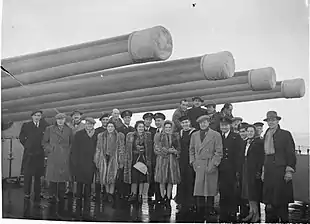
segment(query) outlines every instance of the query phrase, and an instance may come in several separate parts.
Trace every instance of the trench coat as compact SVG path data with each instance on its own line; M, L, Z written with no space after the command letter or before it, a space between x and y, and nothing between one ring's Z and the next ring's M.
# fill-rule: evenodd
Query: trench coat
M220 164L223 153L223 149L221 135L217 132L209 128L209 129L202 143L201 141L200 134L201 131L197 131L192 134L190 142L189 155L190 158L189 161L192 165L196 174L195 180L194 191L194 196L216 196L218 192L218 165Z
M275 154L271 155L265 155L264 166L263 202L266 204L271 204L274 206L282 206L294 202L293 191L293 186L292 181L286 182L284 181L285 170L290 167L294 170L296 169L296 163L295 144L292 136L290 132L282 129L278 125L278 128L274 134L273 137L275 152ZM268 128L265 134L264 139L265 141L266 134L269 130Z
M31 175L35 175L38 171L40 176L44 176L44 158L45 160L44 150L41 144L46 127L49 126L48 123L41 119L39 123L39 127L36 127L33 121L29 122L23 124L19 135L19 139L24 148L23 159L22 157L21 174L25 172Z
M156 157L155 173L154 178L155 182L162 184L168 183L171 184L179 184L181 180L181 177L179 165L179 157L181 150L180 138L178 133L172 133L171 138L171 142L168 141L168 134L162 132L160 133L156 133L154 139L154 150ZM177 150L177 154L173 154L168 152L167 150L172 147Z
M133 183L131 181L132 174L131 170L134 169L132 165L133 163L133 157L132 152L135 136L136 134L137 136L137 132L129 132L126 137L126 143L124 159L124 182L129 184ZM145 155L146 164L148 169L147 178L148 182L150 182L150 176L152 175L152 171L151 167L152 163L152 148L153 150L151 134L150 132L146 132L142 135L144 135Z
M86 130L85 129L75 133L74 139L71 150L71 158L72 176L76 176L76 181L82 183L87 184L91 184L93 180L94 175L96 168L93 159L96 151L97 137L94 132L93 137L89 137Z
M115 184L117 176L119 169L123 167L124 159L124 150L125 146L124 144L125 138L123 133L120 133L116 131L112 133L116 135L116 147L109 161L108 162L106 157L107 147L107 137L108 131L104 131L104 132L98 134L97 138L98 138L97 142L96 151L94 158L94 162L96 166L96 167L99 171L99 178L100 184Z
M65 125L64 126L62 132L57 125L53 125L46 128L42 142L43 147L46 154L47 155L46 180L52 182L66 182L71 180L70 166L70 162L71 146L73 142L73 134L72 129Z

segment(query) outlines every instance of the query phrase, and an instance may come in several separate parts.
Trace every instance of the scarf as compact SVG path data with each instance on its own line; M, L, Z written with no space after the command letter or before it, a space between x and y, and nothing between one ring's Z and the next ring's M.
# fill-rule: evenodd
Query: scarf
M265 154L268 155L274 154L275 152L273 137L273 136L275 133L278 127L276 125L276 127L271 129L271 127L267 132L265 137L264 146Z
M200 137L202 143L206 135L209 130L209 127L208 127L204 130L200 130Z

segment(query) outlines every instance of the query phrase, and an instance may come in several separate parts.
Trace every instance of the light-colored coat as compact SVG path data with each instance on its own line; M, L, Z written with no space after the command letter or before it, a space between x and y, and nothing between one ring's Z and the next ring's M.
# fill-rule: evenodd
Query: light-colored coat
M190 146L189 150L190 164L192 164L196 174L194 190L194 196L216 196L218 192L218 170L217 166L220 164L223 153L222 139L219 133L209 128L203 141L201 143L200 131L193 133L191 137Z
M71 149L71 145L73 141L73 134L72 129L65 125L64 126L61 132L57 125L53 125L46 128L42 142L43 147L45 152L47 156L47 161L46 180L53 182L63 182L70 181L71 179L70 169L69 165Z

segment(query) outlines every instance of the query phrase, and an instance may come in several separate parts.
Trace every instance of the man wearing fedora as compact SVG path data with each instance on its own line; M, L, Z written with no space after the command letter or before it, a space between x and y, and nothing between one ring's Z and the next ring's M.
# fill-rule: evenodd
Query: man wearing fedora
M188 116L191 122L192 127L198 130L200 129L199 123L197 122L197 118L198 118L203 115L207 115L207 110L203 108L201 108L202 104L204 101L201 97L197 96L196 96L192 98L193 104L192 108L188 110Z
M41 176L44 176L44 161L45 159L44 150L41 144L46 127L50 125L42 119L42 110L36 110L31 113L32 121L23 124L19 135L19 139L24 148L22 163L22 168L21 170L24 175L24 189L25 199L30 199L31 190L32 182L32 177L34 177L34 201L40 201L41 185Z
M205 201L207 197L207 204L208 216L210 212L209 203L208 197L215 197L218 193L218 167L221 161L223 153L223 148L221 136L219 133L209 128L210 117L207 115L201 115L197 120L200 126L200 130L192 133L190 142L189 151L189 162L193 168L195 172L195 179L194 190L193 194L197 200L197 222L204 222L205 218Z
M263 169L262 179L264 183L263 188L263 201L266 205L266 222L288 222L288 204L294 202L293 191L292 177L296 167L295 143L292 136L289 131L281 129L279 125L281 118L276 111L268 111L265 119L263 120L268 123L268 128L264 136L264 143L265 159Z

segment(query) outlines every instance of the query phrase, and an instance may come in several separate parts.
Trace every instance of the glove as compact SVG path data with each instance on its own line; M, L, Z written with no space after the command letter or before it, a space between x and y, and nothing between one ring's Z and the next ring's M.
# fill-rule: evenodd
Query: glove
M285 181L288 182L292 180L292 175L293 177L292 172L289 171L285 173L284 178Z

